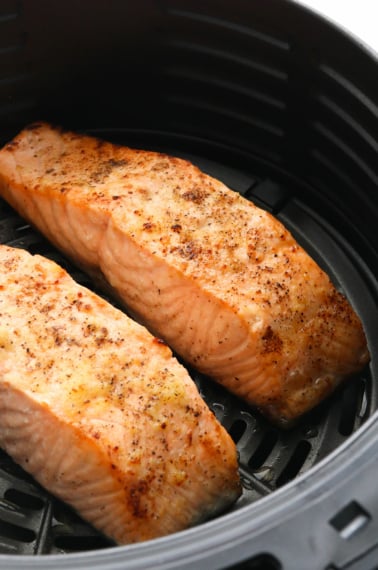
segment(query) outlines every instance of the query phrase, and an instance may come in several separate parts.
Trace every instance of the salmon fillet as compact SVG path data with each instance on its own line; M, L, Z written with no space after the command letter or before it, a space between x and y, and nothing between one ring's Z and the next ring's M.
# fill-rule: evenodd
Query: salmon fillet
M119 310L77 283L57 264L38 255L34 256L22 250L0 245L0 446L18 463L48 490L73 507L87 520L118 543L128 543L146 540L184 529L221 511L237 499L240 493L236 448L230 437L206 405L185 369L173 356L169 348Z
M344 296L337 291L328 277L300 246L278 220L186 161L163 154L127 148L39 123L26 128L0 151L0 194L21 214L67 255L92 275L100 275L137 318L168 343L177 353L203 373L213 378L282 425L295 419L316 405L344 379L362 368L369 358L365 336L360 320Z

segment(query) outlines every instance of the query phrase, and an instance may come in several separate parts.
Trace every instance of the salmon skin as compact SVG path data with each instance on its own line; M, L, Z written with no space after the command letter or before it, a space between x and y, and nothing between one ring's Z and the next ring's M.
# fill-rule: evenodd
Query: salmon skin
M359 371L370 360L362 323L345 297L336 290L328 277L300 246L278 220L186 161L159 153L132 149L53 127L44 122L27 127L0 151L0 194L52 242L91 275L100 275L131 311L189 363L259 409L275 422L285 426L312 408L330 394L343 379Z
M18 463L47 489L77 510L83 518L120 544L146 540L182 530L222 511L236 500L240 493L236 448L230 437L208 408L185 369L173 356L169 348L122 312L77 283L57 264L40 256L2 245L0 251L0 446Z

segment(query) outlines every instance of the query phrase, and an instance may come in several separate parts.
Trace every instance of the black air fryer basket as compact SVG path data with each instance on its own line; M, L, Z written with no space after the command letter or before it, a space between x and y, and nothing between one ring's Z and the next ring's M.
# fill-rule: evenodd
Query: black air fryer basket
M38 485L4 454L0 454L0 567L10 569L174 569L247 568L261 570L371 569L378 566L378 418L377 413L378 295L378 57L323 18L288 0L141 0L137 1L5 0L0 1L0 136L2 145L28 123L41 119L131 146L162 151L187 158L278 217L327 272L356 308L364 324L372 357L370 366L289 431L279 431L237 398L191 371L205 400L237 444L244 491L236 506L218 518L168 537L130 546L116 547ZM92 283L6 205L0 201L0 241L46 255L66 267L78 281L92 288Z

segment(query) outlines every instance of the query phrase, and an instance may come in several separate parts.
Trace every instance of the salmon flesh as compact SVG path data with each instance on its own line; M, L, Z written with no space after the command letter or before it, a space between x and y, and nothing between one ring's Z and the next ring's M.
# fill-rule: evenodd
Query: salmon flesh
M170 349L133 320L101 298L78 284L57 264L38 255L33 256L26 251L1 245L0 251L0 446L19 464L47 489L74 508L85 519L120 544L148 540L187 528L222 511L236 500L240 493L236 448L230 437L206 405L184 367L173 357Z
M344 296L338 292L328 277L278 220L187 161L156 152L135 150L51 126L40 122L25 129L0 151L0 194L25 218L41 231L49 240L90 274L100 276L140 321L201 372L211 377L282 425L294 420L315 406L334 390L341 381L362 369L369 359L366 339L360 319Z

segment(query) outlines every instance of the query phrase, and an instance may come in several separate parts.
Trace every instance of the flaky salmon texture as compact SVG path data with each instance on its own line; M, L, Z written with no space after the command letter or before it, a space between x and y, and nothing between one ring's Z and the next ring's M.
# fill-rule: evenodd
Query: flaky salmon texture
M53 262L37 255L33 256L25 251L0 245L0 445L18 463L47 489L69 504L98 529L120 544L151 539L184 529L220 512L235 501L240 493L236 448L230 437L207 407L186 371L172 355L169 348L124 314L96 295L74 282L64 270Z
M91 275L100 275L137 318L200 371L214 379L280 424L290 423L322 401L341 381L359 371L370 360L366 340L360 320L344 296L337 291L328 277L299 245L280 222L187 161L158 153L132 149L39 123L26 128L0 151L0 194L52 242Z

